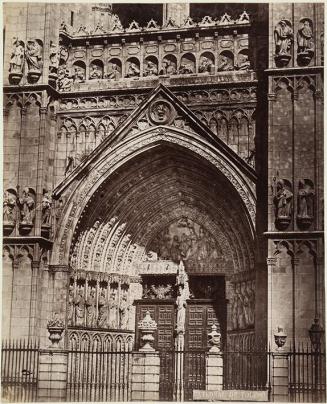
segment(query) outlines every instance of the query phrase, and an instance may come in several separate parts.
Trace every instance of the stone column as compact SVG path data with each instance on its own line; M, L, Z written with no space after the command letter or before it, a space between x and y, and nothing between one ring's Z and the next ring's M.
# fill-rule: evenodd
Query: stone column
M138 327L143 335L141 339L144 344L142 348L137 352L133 353L132 367L131 396L132 401L159 401L159 388L160 366L160 361L159 354L151 345L154 339L153 334L157 328L157 324L151 317L149 311L147 311L146 316L139 322Z
M64 329L64 322L58 318L54 318L48 322L48 330L50 334L49 339L51 340L51 344L49 348L40 350L38 380L38 402L57 402L66 401L67 370L68 358L68 352L60 348L59 345Z
M288 354L284 352L277 352L272 354L273 365L272 368L272 394L274 402L289 402L288 389Z

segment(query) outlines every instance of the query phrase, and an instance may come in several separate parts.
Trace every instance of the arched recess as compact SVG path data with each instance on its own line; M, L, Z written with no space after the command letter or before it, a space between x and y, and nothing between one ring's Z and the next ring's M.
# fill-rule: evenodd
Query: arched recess
M181 150L181 154L186 153L194 158L199 159L209 167L227 183L223 185L229 187L238 203L248 234L249 239L254 240L255 203L253 179L249 178L231 161L201 136L184 130L170 127L156 127L139 132L121 141L115 147L94 151L89 159L95 158L87 175L81 176L70 184L67 201L57 228L52 257L52 263L68 265L73 236L77 225L81 220L84 211L90 207L99 196L98 192L102 192L103 187L117 175L117 171L127 163L133 164L137 156L149 151L172 146ZM144 200L149 190L144 189ZM225 189L220 189L221 194L227 194ZM236 233L235 240L240 236ZM100 153L101 157L96 155L96 152ZM131 173L131 178L137 174Z

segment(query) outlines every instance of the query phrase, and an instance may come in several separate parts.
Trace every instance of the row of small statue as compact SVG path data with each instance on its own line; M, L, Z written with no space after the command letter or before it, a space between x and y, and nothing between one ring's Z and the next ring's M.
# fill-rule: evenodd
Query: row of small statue
M293 196L291 183L285 179L278 179L274 177L272 186L273 198L275 206L276 212L276 219L291 218L292 210ZM313 218L314 212L313 210L314 206L314 194L315 196L314 187L312 181L305 179L300 179L298 185L298 193L297 216L300 219L308 219Z
M232 329L235 330L239 329L243 329L254 326L255 312L255 281L254 280L250 281L235 283L234 292L234 297L231 303L231 315Z
M109 296L107 297L106 289L102 288L97 292L94 287L88 287L87 292L83 286L80 286L75 289L73 285L70 285L68 303L68 324L71 326L84 326L92 328L129 329L130 323L130 310L131 304L129 300L128 292L128 288L120 288L120 299L118 296L118 288L113 288L108 292Z
M14 189L10 189L4 192L3 203L3 221L4 225L12 224L13 225L15 224L17 215L17 207L20 215L20 224L27 225L33 225L35 217L35 208L36 210L35 201L36 197L33 189L25 187L20 195ZM49 192L44 191L41 204L42 204L42 225L50 225L51 209L52 201Z
M287 63L291 58L291 47L294 40L294 36L292 27L292 23L287 19L282 19L276 26L274 31L275 47L275 52L276 58L282 62ZM298 30L297 35L297 51L298 55L303 62L307 60L310 61L314 53L314 49L313 28L312 20L308 18L302 18L300 21L301 26Z
M11 55L10 63L10 67L9 71L12 73L22 73L23 71L25 59L29 70L33 70L40 71L42 67L42 52L43 44L41 40L35 39L27 41L27 44L25 48L25 43L17 38L14 38L13 43L13 51Z

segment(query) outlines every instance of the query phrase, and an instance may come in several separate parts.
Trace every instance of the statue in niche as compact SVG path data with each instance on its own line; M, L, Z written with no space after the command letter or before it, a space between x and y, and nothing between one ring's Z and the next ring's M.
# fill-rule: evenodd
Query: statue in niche
M42 225L49 225L50 223L50 219L51 207L52 203L51 198L48 192L45 192L42 199Z
M286 66L291 58L291 47L293 40L293 32L291 24L288 20L282 19L276 26L274 31L275 47L275 56L277 64L282 66Z
M17 73L22 74L24 64L25 46L23 41L19 40L17 39L19 38L14 38L13 47L13 51L11 55L9 72L12 73Z
M74 300L75 320L74 322L76 326L84 326L85 320L85 303L84 292L84 288L83 286L78 289L77 294Z
M140 75L140 70L138 66L135 63L131 62L129 64L127 72L126 77L139 77Z
M117 312L118 308L117 295L117 289L112 289L110 293L109 300L109 319L108 324L109 328L113 329L117 328Z
M247 294L249 303L248 310L248 315L249 325L252 326L254 325L255 311L255 298L254 285L255 281L248 281L247 284Z
M16 200L17 200L16 196L7 191L4 192L3 203L3 220L4 224L9 223L14 223L15 221L15 214Z
M178 235L174 235L173 237L172 244L170 250L170 257L173 261L178 262L179 262L181 258L180 249L180 243Z
M40 44L38 40L30 40L32 41L28 41L26 50L25 55L29 71L40 71L42 67L42 59L41 52L42 50Z
M213 64L212 60L204 56L203 55L200 62L199 71L200 73L204 73L208 72L209 73L211 72L213 68Z
M167 59L163 59L162 64L162 69L160 72L161 75L172 75L176 74L176 65L171 61Z
M235 292L234 298L232 299L231 310L231 316L232 328L233 330L237 330L238 328L238 297Z
M102 79L102 71L100 67L95 64L92 64L91 66L89 78L90 80L95 79Z
M28 187L27 187L23 189L22 196L18 200L19 205L20 209L21 221L20 219L21 224L25 224L32 225L34 221L35 213L35 202L30 191Z
M89 327L95 327L96 325L96 292L94 288L90 288L92 289L89 291L89 295L87 298L85 302L86 312L86 326Z
M122 294L120 303L119 308L119 328L122 329L128 329L129 321L129 317L130 305L128 299L128 290L124 289L122 289Z
M178 74L190 74L194 73L194 67L192 63L191 62L187 63L183 62L185 63L181 63Z
M247 292L246 282L241 282L240 290L242 298L243 313L244 321L244 326L247 327L250 325L249 316L249 311L250 307L249 302L249 298Z
M249 70L250 68L250 63L248 55L242 55L239 66L239 70Z
M50 64L49 69L50 73L57 73L57 70L59 66L59 56L60 52L57 44L52 41L50 41L50 47L49 54Z
M298 46L297 51L298 56L297 58L299 65L305 65L309 64L314 54L314 43L313 36L312 23L310 19L305 18L300 21L302 25L297 34L297 42Z
M307 180L300 180L298 187L298 210L297 217L299 224L308 226L312 223L313 219L313 199L315 194L312 183Z
M300 22L302 22L302 26L298 31L297 36L298 48L298 52L300 53L309 51L313 51L314 48L313 35L312 27L309 19L304 19Z
M157 76L158 74L158 69L156 65L156 64L151 61L147 61L146 64L146 66L144 70L144 76Z
M246 321L244 309L244 305L243 298L241 290L241 285L242 284L238 283L236 285L235 291L237 298L238 303L237 306L237 311L238 325L239 329L243 329L246 328Z
M102 289L98 300L98 320L97 322L99 327L103 328L108 326L108 303L106 297L106 293L104 289Z
M227 56L223 55L221 55L221 61L218 67L218 71L230 71L234 70L233 64L231 59Z
M274 183L273 188L274 197L274 201L276 209L276 219L277 225L285 226L289 224L291 219L291 210L292 206L293 194L288 187L283 179L276 180L276 178L273 179Z
M79 66L74 66L74 73L72 77L74 83L81 83L85 82L85 69L83 67Z
M74 314L75 310L74 299L74 286L72 285L69 286L68 299L68 310L67 317L68 325L74 325Z
M72 87L73 83L73 80L71 76L70 75L69 71L66 67L65 65L59 68L58 74L57 87L59 91L70 91Z
M121 74L119 66L115 63L109 63L109 71L107 74L107 79L113 80L117 80L121 78Z

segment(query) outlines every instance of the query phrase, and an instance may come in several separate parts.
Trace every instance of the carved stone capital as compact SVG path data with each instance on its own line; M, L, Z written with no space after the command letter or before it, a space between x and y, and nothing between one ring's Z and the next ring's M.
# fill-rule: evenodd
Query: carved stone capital
M271 101L276 101L276 93L269 93L267 96L268 100Z

